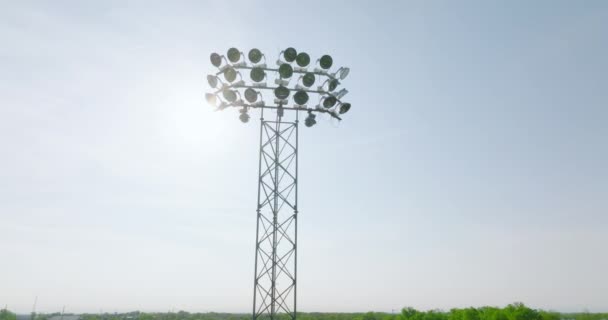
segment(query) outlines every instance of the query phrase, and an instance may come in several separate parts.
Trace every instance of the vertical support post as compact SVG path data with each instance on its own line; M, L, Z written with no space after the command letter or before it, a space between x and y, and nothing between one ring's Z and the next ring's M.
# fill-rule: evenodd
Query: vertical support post
M274 121L261 119L259 169L257 211L253 308L253 320L260 319L276 320L279 314L287 314L291 320L296 319L296 271L297 253L297 142L298 120L292 121L284 121L279 111Z

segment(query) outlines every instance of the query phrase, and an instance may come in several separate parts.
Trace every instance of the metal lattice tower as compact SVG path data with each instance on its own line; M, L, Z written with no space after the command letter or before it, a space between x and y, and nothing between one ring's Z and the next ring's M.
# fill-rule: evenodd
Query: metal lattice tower
M304 52L297 53L295 49L288 48L280 53L276 68L267 68L266 57L257 49L252 49L248 55L251 64L246 63L243 52L231 47L227 53L227 58L216 53L211 54L211 63L219 69L214 75L208 75L207 80L215 92L206 94L207 101L218 110L235 107L240 109L240 120L246 124L250 118L248 112L255 109L261 109L259 164L253 305L253 320L274 320L280 317L296 320L297 293L297 238L298 204L298 128L300 111L307 112L304 124L308 127L315 126L317 114L326 114L341 121L340 115L349 111L351 104L340 100L348 91L344 89L336 91L338 84L349 74L349 69L343 67L332 73L328 72L334 62L328 54L317 60L318 67L309 71L310 57ZM274 92L273 104L266 104L263 91ZM317 105L310 107L305 104L310 100L310 95L316 95L319 99ZM249 85L244 81L240 71L249 71L252 81ZM267 83L269 74L275 74L274 85ZM299 75L294 86L289 87L293 75ZM289 97L293 91L293 105L289 106ZM291 117L284 117L286 111L294 111ZM265 110L272 120L263 119ZM219 79L222 74L225 81Z
M277 313L286 313L295 319L296 302L297 244L297 167L298 121L283 121L282 117L277 116L273 121L261 119L260 142L260 153L258 195L254 290L253 319L274 319Z

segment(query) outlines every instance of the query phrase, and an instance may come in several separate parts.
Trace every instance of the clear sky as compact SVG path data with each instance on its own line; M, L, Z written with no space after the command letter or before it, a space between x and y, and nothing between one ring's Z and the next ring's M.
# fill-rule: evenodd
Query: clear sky
M352 67L345 84L353 107L340 125L324 120L312 129L300 128L299 310L304 311L389 311L407 306L424 309L505 304L520 300L531 306L564 311L608 311L608 1L212 1L2 1L0 13L0 305L19 312L30 312L36 295L39 311L87 311L168 310L248 312L251 308L255 227L258 121L243 125L234 109L215 114L204 101L205 75L213 70L207 56L235 45L245 51L256 46L272 58L289 45L308 52L315 58L330 52L336 64Z

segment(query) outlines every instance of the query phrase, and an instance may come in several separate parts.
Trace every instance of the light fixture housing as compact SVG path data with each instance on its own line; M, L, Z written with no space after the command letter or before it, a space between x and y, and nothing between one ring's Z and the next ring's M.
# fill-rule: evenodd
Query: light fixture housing
M311 87L314 83L316 79L316 78L314 74L309 72L304 75L302 79L302 83L307 87Z
M249 121L250 117L248 113L246 108L244 108L240 110L239 120L240 118L241 122L246 123Z
M206 101L212 106L214 107L217 106L217 96L214 94L210 93L206 93L205 96Z
M304 91L302 90L300 90L296 92L293 97L294 102L298 105L302 105L306 104L307 101L308 103L309 98L308 94Z
M316 115L309 111L308 114L308 115L305 119L305 126L307 127L311 127L315 125L317 123L315 119L316 117Z
M295 48L291 47L289 47L283 51L283 57L285 60L286 61L290 63L294 61L295 60L297 56L297 52Z
M334 106L336 104L337 100L334 96L328 96L323 99L323 107L326 108L330 108Z
M333 60L331 56L327 55L323 55L320 59L319 61L319 65L320 65L322 69L328 70L332 66L333 62Z
M240 60L241 56L241 52L236 48L232 47L233 48L228 49L227 54L228 60L233 63L234 63Z
M210 60L213 66L218 67L220 66L222 61L222 57L218 54L216 53L212 53L210 56Z
M256 64L260 62L263 55L259 49L255 48L249 51L248 56L249 60L253 63Z
M224 69L224 77L228 82L232 82L236 80L237 74L237 73L235 69L231 67Z
M337 79L331 79L330 81L329 79L328 90L330 91L334 91L340 83Z
M233 103L234 102L237 100L237 95L236 91L230 89L226 89L222 91L222 93L223 97L229 102Z
M258 92L251 88L247 88L244 92L245 99L250 103L253 103L257 101L258 96Z
M339 112L340 114L344 114L348 112L350 110L351 106L351 104L349 103L342 103L339 108Z
M266 75L264 69L257 67L255 67L251 69L250 74L251 79L255 82L260 82L264 79Z
M284 63L280 65L279 70L279 74L281 78L286 79L290 79L293 74L293 69L291 65L286 63Z
M297 55L296 60L297 65L301 67L305 67L309 65L310 61L310 57L307 53L303 52L302 52Z
M208 83L209 84L211 88L217 88L218 83L218 79L217 76L213 75L207 75L207 79Z
M274 90L275 95L278 99L283 100L289 97L290 91L287 87L281 85Z

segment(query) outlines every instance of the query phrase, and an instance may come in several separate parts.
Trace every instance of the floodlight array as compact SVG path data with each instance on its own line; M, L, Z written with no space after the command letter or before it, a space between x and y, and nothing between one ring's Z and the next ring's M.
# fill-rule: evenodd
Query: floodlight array
M258 49L251 49L246 55L236 48L229 48L225 56L215 53L210 54L211 64L219 69L216 73L207 75L207 81L213 92L206 93L205 97L208 103L219 111L232 106L239 109L241 122L247 123L250 118L248 112L252 109L276 109L278 114L282 116L284 110L304 111L308 114L305 120L305 126L310 127L316 124L316 113L326 113L341 121L341 116L350 110L351 105L341 99L349 92L345 89L338 90L338 86L349 74L349 68L341 67L333 72L329 72L333 64L333 58L325 54L312 65L310 56L305 52L298 52L290 47L280 52L274 68L268 67L265 55ZM267 102L264 98L264 94L272 96L271 102ZM274 81L269 80L268 74L274 75ZM308 106L311 101L318 101L316 105ZM249 81L243 78L249 73Z

